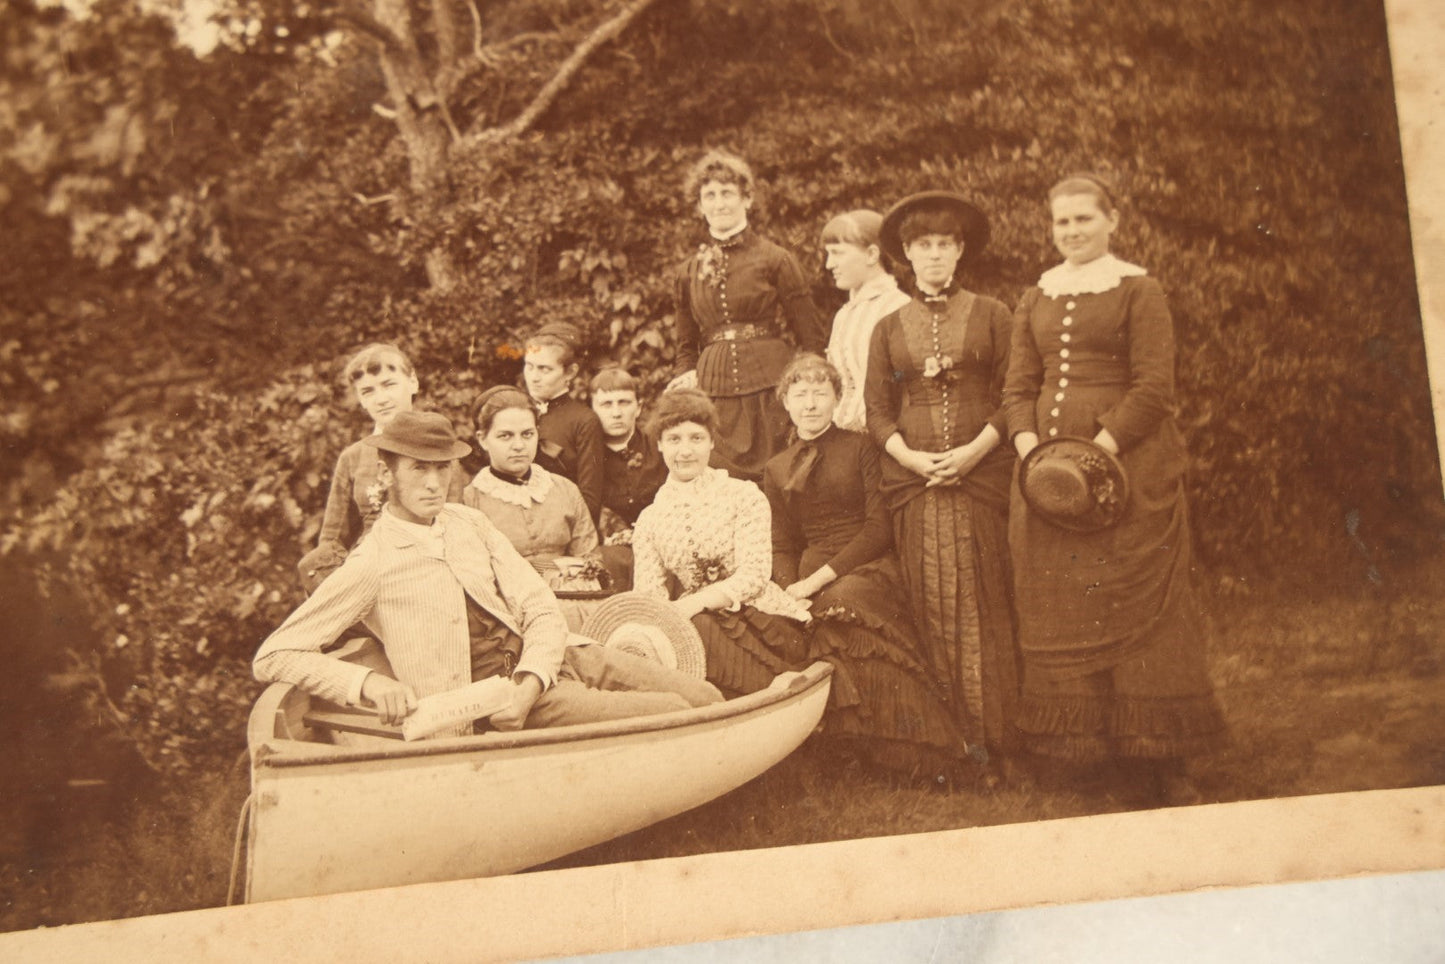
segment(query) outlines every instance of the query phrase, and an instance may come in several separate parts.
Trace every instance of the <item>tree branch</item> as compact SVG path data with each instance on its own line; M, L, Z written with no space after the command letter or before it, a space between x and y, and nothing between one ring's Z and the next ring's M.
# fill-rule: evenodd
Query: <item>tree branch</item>
M529 130L568 85L590 56L600 47L619 36L639 15L658 0L631 0L614 16L597 27L574 48L572 52L522 112L508 123L477 132L469 132L468 141L476 145L500 142L514 138Z
M332 20L346 25L379 42L388 53L399 56L406 54L406 46L397 34L368 13L358 10L344 7L336 10L322 20Z
M469 12L473 23L473 40L472 57L479 61L483 58L482 37L483 33L480 13L475 0L467 0Z
M450 97L459 85L482 69L497 67L503 54L512 49L527 44L556 38L556 34L545 32L526 32L484 47L481 43L480 24L478 20L478 31L472 53L458 62L453 69L442 71L438 78L437 85L443 96Z
M431 6L433 30L437 45L439 75L461 59L461 45L459 40L455 12L449 0L433 0Z

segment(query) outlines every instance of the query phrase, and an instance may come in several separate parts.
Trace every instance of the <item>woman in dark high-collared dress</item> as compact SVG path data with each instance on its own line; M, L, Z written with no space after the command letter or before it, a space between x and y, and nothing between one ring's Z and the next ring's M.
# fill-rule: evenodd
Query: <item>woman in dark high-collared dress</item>
M833 661L836 670L823 735L844 745L872 766L925 779L951 778L965 747L944 700L919 655L920 648L893 545L890 513L881 493L880 453L869 435L836 426L833 421L844 382L838 369L818 355L802 354L784 370L778 391L799 436L795 443L768 462L763 487L772 508L773 580L795 598L812 600L811 657Z
M1025 674L1020 726L1031 750L1085 762L1134 761L1142 765L1124 768L1160 802L1188 802L1198 796L1183 774L1183 758L1213 748L1223 737L1223 722L1206 673L1201 612L1190 586L1190 535L1184 489L1187 452L1173 416L1175 351L1172 322L1161 287L1144 269L1112 256L1108 244L1120 217L1106 184L1089 174L1060 181L1049 193L1054 243L1066 261L1043 274L1018 307L1005 396L1010 434L1021 458L1050 438L1083 437L1117 456L1128 479L1128 497L1116 524L1087 532L1062 527L1034 510L1015 487L1010 526Z
M895 538L909 600L921 638L925 665L945 696L972 757L982 762L1015 747L1018 670L1013 630L1006 527L1007 498L1014 458L1004 439L1002 389L1008 358L1011 318L1005 305L962 288L956 271L964 254L975 255L987 241L987 220L978 208L959 195L935 190L908 197L887 213L879 234L883 249L895 262L913 267L913 300L879 322L869 348L865 395L869 432L888 455L882 462L882 490L892 512Z
M800 350L822 351L827 338L826 323L812 302L807 283L793 256L749 227L748 214L753 201L754 177L744 160L722 151L710 151L690 170L685 190L707 221L708 236L677 274L674 287L677 337L676 375L668 388L695 387L706 393L716 406L717 420L715 459L733 475L758 481L767 460L786 445L790 423L774 393L778 378L795 351L784 339L784 324Z

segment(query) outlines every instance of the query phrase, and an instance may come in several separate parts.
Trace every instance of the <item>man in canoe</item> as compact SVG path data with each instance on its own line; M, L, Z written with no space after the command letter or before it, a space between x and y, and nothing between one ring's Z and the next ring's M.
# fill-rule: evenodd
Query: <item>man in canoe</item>
M455 460L469 453L446 417L434 413L404 412L365 442L378 450L380 482L387 487L388 500L372 528L342 564L261 646L252 665L257 680L287 682L335 703L374 706L384 723L399 723L417 707L417 699L490 677L505 676L514 684L510 704L487 718L497 730L544 727L655 714L721 701L721 693L710 684L653 662L572 635L548 585L481 512L445 500ZM381 642L395 678L322 652L356 622L363 622ZM459 723L440 735L465 735L472 727Z

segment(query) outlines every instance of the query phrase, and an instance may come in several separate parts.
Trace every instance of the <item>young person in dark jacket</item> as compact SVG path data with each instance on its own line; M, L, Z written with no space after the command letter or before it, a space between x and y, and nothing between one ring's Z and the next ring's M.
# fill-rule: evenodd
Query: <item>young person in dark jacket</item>
M631 587L632 560L631 537L638 515L649 505L667 476L667 470L654 442L636 427L640 413L636 379L623 368L609 367L597 372L590 385L591 407L600 420L605 441L602 510L598 528L603 541L603 557L616 586Z
M573 481L581 492L595 526L600 516L603 485L603 436L600 422L589 407L571 396L570 389L579 369L576 355L581 336L573 326L561 323L544 325L528 339L524 360L523 377L526 389L540 413L538 422L539 444L537 463L547 470Z

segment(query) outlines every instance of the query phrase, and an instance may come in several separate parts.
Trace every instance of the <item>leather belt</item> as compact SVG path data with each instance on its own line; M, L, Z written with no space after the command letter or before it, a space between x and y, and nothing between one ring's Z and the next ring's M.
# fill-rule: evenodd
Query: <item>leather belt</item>
M775 337L772 332L762 326L747 323L724 326L711 332L708 339L709 343L715 343L725 341L749 341L758 339Z

